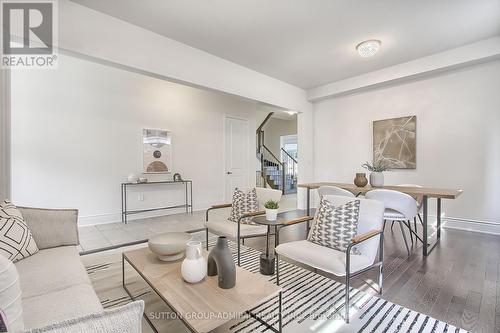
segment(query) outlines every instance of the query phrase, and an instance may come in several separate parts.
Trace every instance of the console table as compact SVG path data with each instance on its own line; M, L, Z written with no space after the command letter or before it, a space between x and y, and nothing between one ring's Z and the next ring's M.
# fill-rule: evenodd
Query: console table
M129 182L121 184L121 202L122 218L122 222L127 223L127 216L129 215L153 211L170 209L179 208L185 208L187 214L189 212L193 213L193 203L192 184L192 180L184 180L180 181L156 181L141 183L135 183ZM185 191L185 203L181 205L170 206L136 210L131 211L127 210L127 189L132 186L166 185L164 186L173 185L180 185L184 185Z

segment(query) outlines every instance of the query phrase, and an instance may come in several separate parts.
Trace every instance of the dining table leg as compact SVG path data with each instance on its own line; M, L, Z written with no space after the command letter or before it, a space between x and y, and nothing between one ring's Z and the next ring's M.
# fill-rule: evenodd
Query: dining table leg
M311 188L309 187L307 187L307 193L306 198L307 196L306 209L306 215L309 216L310 216L310 194ZM307 221L306 224L306 232L309 232L309 221Z
M437 239L440 240L441 236L441 198L437 198Z
M423 255L424 257L428 255L428 196L424 194L423 199L423 238L422 236L423 244Z

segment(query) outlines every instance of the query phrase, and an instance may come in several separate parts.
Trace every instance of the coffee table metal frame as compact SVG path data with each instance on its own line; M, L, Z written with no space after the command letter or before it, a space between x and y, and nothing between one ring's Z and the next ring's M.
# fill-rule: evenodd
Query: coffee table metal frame
M125 280L125 261L134 269L149 286L162 300L168 306L175 311L171 305L161 294L145 277L122 252L122 286L125 291L133 302L136 299L129 290L126 285ZM260 305L244 312L249 315L253 318L258 321L269 329L276 333L282 333L282 289L278 295L278 312L279 310L278 319L278 329L274 328L274 327L252 312ZM154 332L158 333L158 330L154 326L148 316L144 313L144 317ZM197 332L192 330L190 326L185 322L182 316L179 316L179 318L191 332Z

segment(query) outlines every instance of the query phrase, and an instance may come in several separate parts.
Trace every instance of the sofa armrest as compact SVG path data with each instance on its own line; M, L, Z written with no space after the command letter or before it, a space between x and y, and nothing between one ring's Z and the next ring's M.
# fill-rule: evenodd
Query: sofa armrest
M18 207L22 214L24 219L31 231L34 239L39 249L43 249L62 246L75 245L79 245L78 229L77 225L78 215L78 210L74 209L47 209L24 207Z

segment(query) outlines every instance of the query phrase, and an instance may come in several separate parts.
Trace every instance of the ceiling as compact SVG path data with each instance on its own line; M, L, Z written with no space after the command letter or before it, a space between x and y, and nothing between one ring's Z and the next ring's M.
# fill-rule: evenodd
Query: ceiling
M72 0L75 2L116 17L217 56L303 88L309 88L336 81L411 60L484 39L500 34L500 0L380 0L374 1L348 0L175 0ZM374 38L382 40L382 49L372 58L362 58L356 53L355 45L361 41Z

